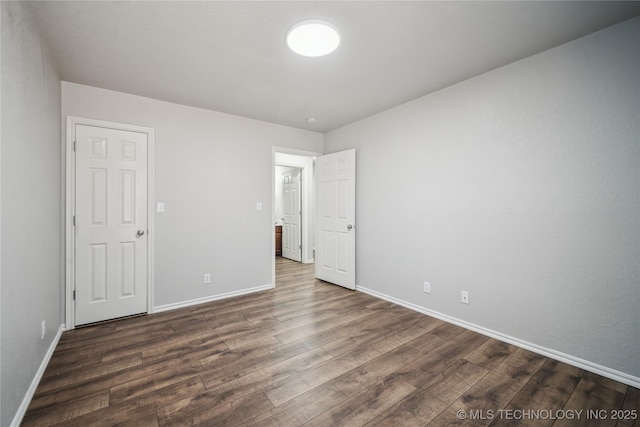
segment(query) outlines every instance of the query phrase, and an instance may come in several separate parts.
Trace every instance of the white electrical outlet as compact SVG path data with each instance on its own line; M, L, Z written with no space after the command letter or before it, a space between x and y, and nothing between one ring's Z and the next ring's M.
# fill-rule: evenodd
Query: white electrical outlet
M465 304L469 304L469 295L468 291L461 291L461 302Z
M204 283L206 284L210 284L211 282L211 275L210 273L206 273L205 275L204 273Z
M44 319L41 324L41 339L43 339L45 338L46 330L46 322Z
M424 293L429 293L430 295L431 291L430 282L425 281L424 284Z

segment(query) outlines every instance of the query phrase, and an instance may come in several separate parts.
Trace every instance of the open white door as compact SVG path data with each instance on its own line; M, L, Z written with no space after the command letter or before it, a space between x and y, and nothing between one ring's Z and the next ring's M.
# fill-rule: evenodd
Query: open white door
M289 259L300 262L301 260L301 169L293 169L283 173L283 210L284 224L282 230L282 256Z
M354 290L356 284L355 269L356 239L355 232L355 194L356 150L352 149L322 156L317 159L317 227L315 270L317 278L332 283Z
M75 177L75 326L134 314L147 312L147 190L147 134L138 132L76 124Z

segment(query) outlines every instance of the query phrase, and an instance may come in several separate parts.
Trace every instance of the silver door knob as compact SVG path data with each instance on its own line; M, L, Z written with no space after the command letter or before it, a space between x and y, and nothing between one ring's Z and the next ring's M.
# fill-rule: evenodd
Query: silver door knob
M348 231L349 230L353 229L353 225L352 224L348 224L347 227Z
M145 233L145 231L143 230L138 230L136 234L137 234L138 237L140 237L144 235Z

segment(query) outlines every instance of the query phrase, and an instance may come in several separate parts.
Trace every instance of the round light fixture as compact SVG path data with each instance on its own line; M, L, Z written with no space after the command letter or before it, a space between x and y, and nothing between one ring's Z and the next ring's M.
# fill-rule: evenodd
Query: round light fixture
M340 37L336 27L326 21L316 20L307 20L298 23L289 29L286 38L287 44L291 50L303 56L312 57L324 56L334 51L340 43Z

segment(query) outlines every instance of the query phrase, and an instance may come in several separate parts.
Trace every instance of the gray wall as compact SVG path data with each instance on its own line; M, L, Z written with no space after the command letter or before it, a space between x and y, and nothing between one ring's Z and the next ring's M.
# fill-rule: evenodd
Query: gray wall
M0 426L10 425L56 333L63 322L62 297L63 284L62 229L61 205L60 81L48 52L43 43L24 3L2 1L2 63L1 74L2 78L1 171L1 344L1 405ZM45 339L41 339L41 323L45 319L47 327Z
M165 213L155 213L155 307L169 305L272 284L273 243L272 200L272 146L322 152L323 138L321 134L215 112L92 87L62 82L62 114L155 128L155 202L165 202ZM203 273L212 273L212 284L203 285ZM263 202L263 211L256 211L256 202Z
M640 378L640 164L640 17L493 71L327 134L324 147L327 153L355 147L358 151L357 199L358 249L357 274L359 286L545 348ZM460 290L470 291L470 305L460 304ZM432 294L422 293L424 280L431 282Z

